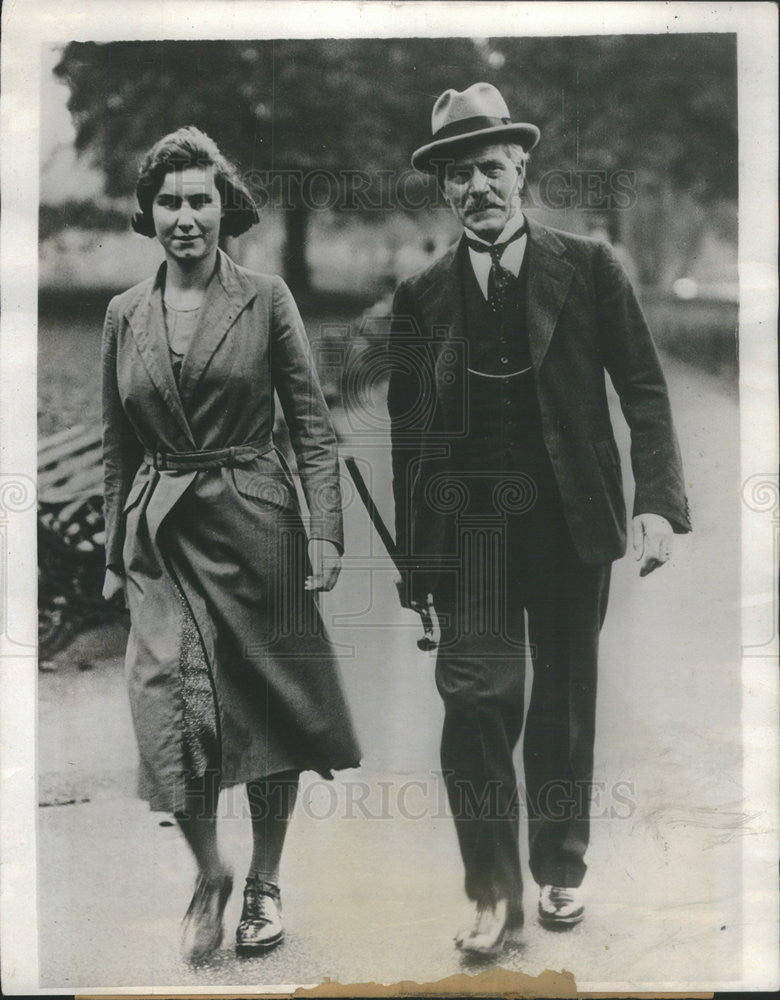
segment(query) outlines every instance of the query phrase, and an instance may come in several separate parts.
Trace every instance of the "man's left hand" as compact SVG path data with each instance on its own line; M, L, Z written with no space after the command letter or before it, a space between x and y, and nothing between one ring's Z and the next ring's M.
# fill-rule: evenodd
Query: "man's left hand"
M308 550L309 557L312 567L312 574L306 578L305 589L312 591L331 591L338 580L341 568L341 560L336 546L331 542L325 539L314 538L309 541Z
M670 559L673 533L672 527L668 520L660 515L648 513L637 515L632 522L633 549L636 560L641 562L639 576L644 577Z

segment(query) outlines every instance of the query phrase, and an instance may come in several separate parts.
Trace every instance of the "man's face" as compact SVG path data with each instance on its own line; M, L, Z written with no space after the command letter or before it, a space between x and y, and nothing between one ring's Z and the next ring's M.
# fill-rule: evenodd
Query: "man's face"
M523 175L523 170L516 165L501 145L486 145L456 156L454 163L447 166L444 182L445 196L461 224L486 241L493 242L500 234L509 219L519 209Z

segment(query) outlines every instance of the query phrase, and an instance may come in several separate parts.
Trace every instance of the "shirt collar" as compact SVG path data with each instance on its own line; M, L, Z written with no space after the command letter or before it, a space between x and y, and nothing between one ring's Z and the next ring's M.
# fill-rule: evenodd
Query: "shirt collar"
M507 222L505 226L494 243L500 243L510 238L519 229L524 225L525 219L522 211L518 210ZM492 245L492 244L478 236L464 226L464 232L467 238L486 245Z

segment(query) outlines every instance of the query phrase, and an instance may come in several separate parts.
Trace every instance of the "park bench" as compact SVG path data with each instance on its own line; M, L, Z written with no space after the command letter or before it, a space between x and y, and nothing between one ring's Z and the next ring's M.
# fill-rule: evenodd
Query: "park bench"
M124 609L103 603L101 595L104 566L105 530L103 516L101 430L99 426L86 427L79 424L38 441L39 661L43 664L67 645L81 630L125 617Z

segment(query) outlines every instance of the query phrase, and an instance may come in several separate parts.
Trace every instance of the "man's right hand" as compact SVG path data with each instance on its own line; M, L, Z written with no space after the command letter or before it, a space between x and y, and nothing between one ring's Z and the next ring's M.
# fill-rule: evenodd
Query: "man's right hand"
M125 581L124 576L109 568L106 570L102 594L103 599L108 602L112 600L119 594L125 594Z

